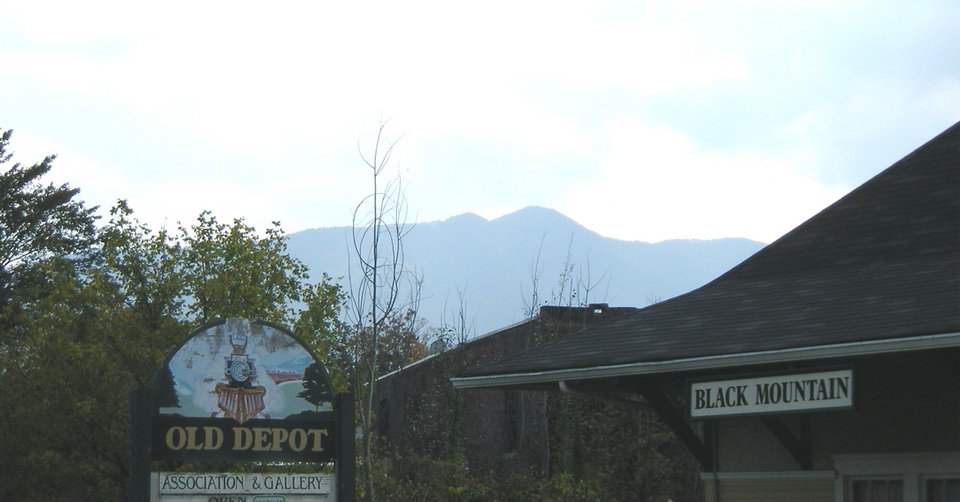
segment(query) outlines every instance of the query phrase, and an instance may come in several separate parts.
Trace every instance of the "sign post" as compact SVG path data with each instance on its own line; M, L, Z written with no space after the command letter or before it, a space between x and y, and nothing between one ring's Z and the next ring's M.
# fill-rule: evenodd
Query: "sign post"
M337 419L339 424L349 424L350 426L340 426L337 431L337 458L336 462L337 486L340 501L348 501L353 502L355 498L355 466L354 437L355 433L353 425L354 421L354 402L352 394L346 393L337 395L335 407L338 415Z
M129 396L130 406L130 413L128 431L128 455L129 459L127 497L129 502L148 502L150 498L150 428L153 411L153 391L149 388L139 388L132 391Z
M353 396L334 394L326 369L299 340L282 328L260 321L228 319L206 324L190 334L169 353L155 377L151 388L134 390L130 395L129 460L128 501L254 500L261 502L311 500L354 501ZM299 462L335 464L334 474L151 473L151 460L195 462Z

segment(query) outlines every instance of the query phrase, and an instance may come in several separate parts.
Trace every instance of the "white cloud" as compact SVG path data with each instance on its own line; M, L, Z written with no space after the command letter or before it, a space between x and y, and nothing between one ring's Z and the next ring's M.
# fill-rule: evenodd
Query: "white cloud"
M802 170L785 160L765 158L753 155L722 156L700 152L682 133L635 122L622 121L607 131L613 145L601 162L598 177L566 193L557 204L561 211L601 234L632 240L658 241L670 238L697 238L746 237L770 243L841 196L845 190L838 187L824 187L814 179L802 175Z
M934 0L902 5L827 2L602 1L518 2L496 1L466 5L448 2L166 2L158 5L121 2L20 2L1 8L0 101L8 127L27 132L62 154L57 168L86 194L128 198L139 213L172 220L194 218L197 207L246 216L259 227L279 218L288 230L344 223L369 184L356 152L358 138L369 138L383 117L393 138L400 138L395 166L407 180L411 209L423 219L438 219L469 210L491 217L532 204L555 207L604 234L634 239L736 236L772 240L960 117L960 53L943 49L960 43L954 27L960 18L960 7ZM171 194L189 196L190 204L177 204Z

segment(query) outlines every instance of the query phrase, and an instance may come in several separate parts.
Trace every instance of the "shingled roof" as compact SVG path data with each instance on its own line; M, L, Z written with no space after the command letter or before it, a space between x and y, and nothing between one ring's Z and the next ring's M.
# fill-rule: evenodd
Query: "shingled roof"
M496 387L756 364L930 348L960 346L960 122L712 282L696 290L473 371L453 380L457 387Z

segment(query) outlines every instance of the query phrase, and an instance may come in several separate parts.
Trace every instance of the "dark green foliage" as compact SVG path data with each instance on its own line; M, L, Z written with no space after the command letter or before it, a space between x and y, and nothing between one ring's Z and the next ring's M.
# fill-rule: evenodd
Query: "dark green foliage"
M151 353L151 339L174 338L174 332L149 332L123 309L115 290L105 289L100 281L85 282L68 263L54 259L41 269L51 286L49 294L30 300L27 306L32 315L17 320L16 327L20 334L16 351L5 354L0 373L0 402L17 404L7 409L15 412L7 416L0 439L0 499L77 500L103 499L120 500L125 481L127 392L136 382L148 382L156 368L156 356Z
M13 130L0 131L0 317L0 326L9 325L10 316L15 316L20 306L12 300L15 289L29 289L39 294L48 285L36 268L40 262L51 257L60 257L78 263L88 254L95 234L93 209L74 199L80 190L65 185L42 184L41 179L51 170L55 156L49 156L32 166L23 166L18 163L6 168L13 154L7 151ZM9 338L3 337L0 344L9 343Z
M3 295L0 310L0 401L4 406L4 421L0 431L0 500L123 500L126 483L128 394L132 388L149 386L165 354L202 320L230 316L255 317L297 327L297 334L311 346L330 339L344 294L324 276L318 284L308 284L305 266L287 255L279 225L262 237L240 220L225 226L204 212L192 228L179 228L179 235L153 230L135 220L129 207L122 202L112 209L110 221L97 232L91 212L74 199L77 191L68 187L42 187L36 180L50 169L52 157L26 170L17 166L0 175L0 286ZM174 399L168 379L161 378L160 400ZM308 316L288 307L295 301ZM0 149L0 163L10 158ZM0 143L5 150L9 130Z
M645 501L673 500L677 502L698 500L695 466L690 461L689 454L652 412L620 408L588 397L558 394L551 397L550 430L551 471L552 475L565 474L595 486L603 496L602 500Z
M539 477L528 473L518 472L500 476L472 472L463 457L455 456L442 460L436 460L420 454L409 452L403 455L397 455L388 460L378 456L378 467L373 469L378 497L385 502L404 502L413 500L427 502L592 502L610 500L604 497L604 491L588 482L576 480L571 474L561 474L547 478ZM396 468L402 464L402 471Z
M329 403L333 402L334 395L330 381L324 366L314 363L306 367L303 377L303 386L304 390L300 391L297 396L306 400L311 403L316 407L323 403Z
M379 465L372 469L378 497L385 502L399 501L463 501L467 502L497 500L491 496L494 492L493 486L471 476L462 458L450 460L436 460L412 453L405 456L395 456L391 462L380 456L375 457ZM391 469L396 463L404 466L402 471Z
M16 163L0 174L0 236L0 269L8 275L16 276L17 272L49 256L68 256L85 251L92 240L94 233L93 209L85 208L83 203L74 199L80 190L67 186L42 185L40 179L50 171L55 156L49 156L28 168ZM7 150L12 130L0 131L0 166L9 162L11 155Z
M535 501L698 501L698 469L692 457L652 411L623 403L617 406L582 395L527 391L459 391L451 386L448 376L460 370L474 348L462 347L438 354L426 362L380 383L386 405L378 409L380 469L372 471L383 478L377 494L395 493L398 500L464 500L469 499ZM465 410L487 405L488 417L464 419ZM556 332L561 325L537 322L532 329ZM480 424L477 420L490 420L490 424Z
M437 500L570 501L659 501L690 502L699 500L696 467L683 447L657 418L648 412L627 411L585 397L556 394L548 396L549 473L545 475L538 470L504 470L500 472L477 472L469 469L459 443L459 410L461 405L456 392L443 396L442 386L436 386L433 399L415 399L408 404L408 413L412 416L406 432L405 448L398 452L381 451L380 462L390 461L382 467L379 494L395 494L385 500Z

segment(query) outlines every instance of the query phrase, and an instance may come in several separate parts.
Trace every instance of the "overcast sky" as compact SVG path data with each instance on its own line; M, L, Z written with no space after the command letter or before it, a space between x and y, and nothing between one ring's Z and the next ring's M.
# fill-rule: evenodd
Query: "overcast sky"
M674 238L746 237L770 243L960 119L960 1L663 1L491 1L129 2L5 1L0 9L0 128L15 130L12 145L18 160L29 164L51 153L59 154L51 179L78 187L85 202L108 207L118 198L127 199L139 218L154 227L192 221L205 208L224 221L240 216L261 230L277 219L286 231L349 224L353 209L372 186L356 149L370 145L382 120L397 147L389 173L402 175L412 221L436 221L469 211L491 219L533 204L553 208L607 237L654 242Z

